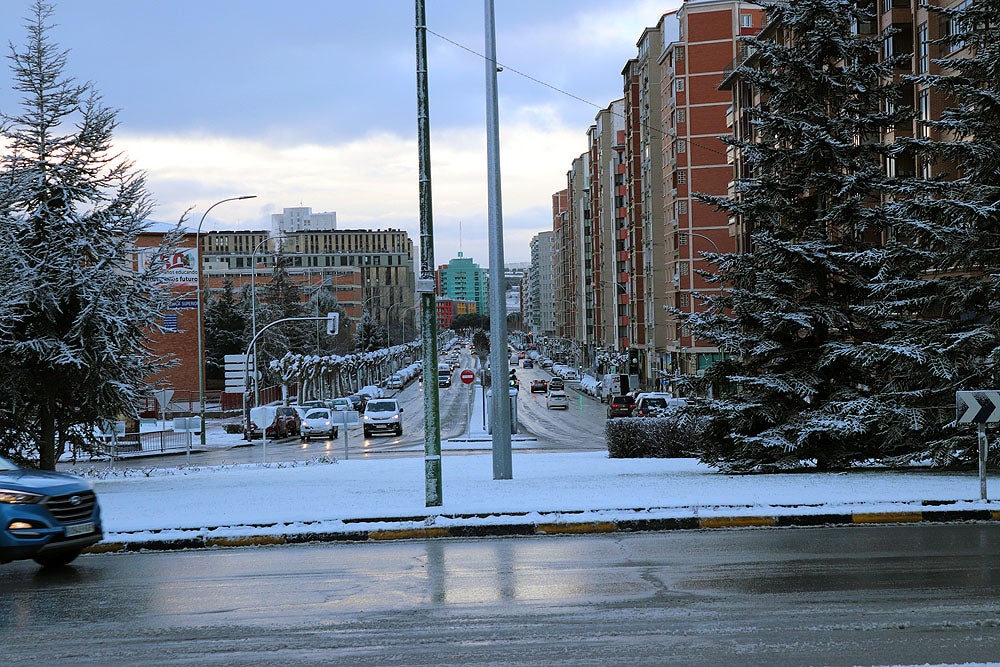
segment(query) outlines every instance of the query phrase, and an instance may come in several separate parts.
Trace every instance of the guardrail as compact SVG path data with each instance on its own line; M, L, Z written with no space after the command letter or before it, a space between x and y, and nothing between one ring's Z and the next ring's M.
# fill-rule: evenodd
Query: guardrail
M191 433L168 431L154 431L139 433L128 433L114 440L106 440L100 445L103 453L113 458L126 458L153 454L178 453L186 452L189 445L195 442Z

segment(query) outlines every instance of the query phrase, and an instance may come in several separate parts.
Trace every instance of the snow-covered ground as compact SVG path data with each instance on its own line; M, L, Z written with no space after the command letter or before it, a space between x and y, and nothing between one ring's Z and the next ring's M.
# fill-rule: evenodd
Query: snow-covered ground
M329 457L296 462L242 464L213 467L164 467L155 457L131 459L125 469L94 461L70 469L92 479L102 507L108 543L163 543L194 538L264 538L296 535L522 524L612 524L625 521L732 518L737 526L742 518L892 513L904 520L917 520L923 511L992 512L991 517L1000 520L1000 502L982 502L977 474L910 470L752 475L724 475L692 459L610 459L605 452L531 453L523 436L512 438L513 479L494 480L490 437L482 428L482 415L475 400L466 435L442 444L442 504L428 508L423 457L345 460L336 446ZM221 422L209 422L205 440L211 449L245 445L240 434L226 434ZM483 449L483 454L467 454L475 446ZM253 446L264 458L259 440Z
M973 474L918 472L856 472L845 474L810 473L738 476L722 475L691 459L609 459L605 453L532 453L514 450L512 480L493 480L492 454L444 455L442 464L443 502L439 507L426 507L424 460L420 457L377 460L317 460L295 463L249 464L204 468L155 468L155 460L125 471L91 467L92 478L102 506L108 542L167 540L207 534L215 537L371 530L393 527L462 526L505 523L614 521L671 517L721 517L922 511L926 501L950 501L947 510L1000 510L1000 503L979 501L979 478Z

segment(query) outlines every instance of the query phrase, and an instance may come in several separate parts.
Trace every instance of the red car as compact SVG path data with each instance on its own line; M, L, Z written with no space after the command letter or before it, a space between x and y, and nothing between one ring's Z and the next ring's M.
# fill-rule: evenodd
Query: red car
M635 398L630 395L619 395L611 397L608 404L607 415L608 418L621 417L631 417L635 406Z

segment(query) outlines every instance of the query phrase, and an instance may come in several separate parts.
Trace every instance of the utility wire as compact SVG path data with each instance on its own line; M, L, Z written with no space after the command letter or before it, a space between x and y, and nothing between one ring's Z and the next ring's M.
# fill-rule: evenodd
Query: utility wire
M605 106L600 105L548 83L526 73L493 60L493 64L501 71L508 70L520 76L563 95L593 107L599 110L608 110L608 113L623 120L627 120L626 115L613 112ZM425 28L427 32L485 61L490 61L485 55L428 28ZM686 139L690 144L725 157L726 152L697 142L689 137ZM659 128L640 122L640 125L649 131L667 137L667 132Z

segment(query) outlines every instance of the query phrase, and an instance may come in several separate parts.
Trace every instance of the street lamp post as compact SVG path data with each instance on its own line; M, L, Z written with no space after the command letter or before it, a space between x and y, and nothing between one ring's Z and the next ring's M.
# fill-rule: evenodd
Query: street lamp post
M202 282L203 264L200 242L201 229L207 215L212 209L220 204L230 201L254 198L257 195L245 195L221 200L211 205L201 217L196 232L196 249L198 265L197 282L197 350L199 386L200 424L200 442L203 447L206 443L205 414L206 413L205 394L203 327L202 308L201 304L203 296L202 291Z

